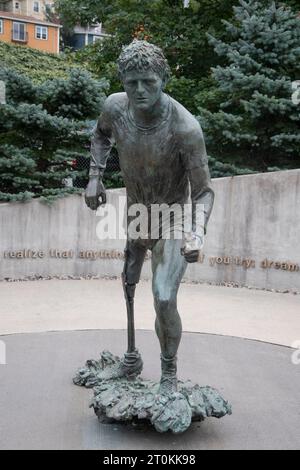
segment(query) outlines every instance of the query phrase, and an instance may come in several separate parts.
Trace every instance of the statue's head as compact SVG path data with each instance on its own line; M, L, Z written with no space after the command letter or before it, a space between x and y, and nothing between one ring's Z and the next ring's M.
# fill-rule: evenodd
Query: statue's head
M120 77L131 104L136 108L146 110L152 107L159 98L170 76L170 69L167 61L161 49L153 44L139 40L135 40L130 44L123 48L117 62Z

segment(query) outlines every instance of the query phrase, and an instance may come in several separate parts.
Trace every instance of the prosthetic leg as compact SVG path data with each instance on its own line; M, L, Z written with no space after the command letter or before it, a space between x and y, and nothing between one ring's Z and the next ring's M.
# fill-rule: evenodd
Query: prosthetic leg
M147 249L146 247L127 241L127 243L124 254L125 258L124 268L122 274L122 281L127 313L127 325L128 345L127 350L120 362L110 367L106 367L99 375L100 379L107 380L124 377L130 378L134 378L141 373L143 366L143 362L141 356L135 346L134 308L134 298L136 285L139 281L142 267Z

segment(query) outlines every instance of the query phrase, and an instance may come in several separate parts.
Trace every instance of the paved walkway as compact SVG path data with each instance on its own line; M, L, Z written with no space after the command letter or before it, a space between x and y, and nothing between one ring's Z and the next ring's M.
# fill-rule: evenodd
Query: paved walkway
M126 314L121 284L121 280L107 280L55 280L24 282L0 282L0 334L27 333L70 330L101 329L126 329ZM289 346L300 339L300 296L296 295L238 288L182 283L178 298L184 331L234 336L264 341ZM136 329L153 330L155 317L150 282L140 282L136 294Z

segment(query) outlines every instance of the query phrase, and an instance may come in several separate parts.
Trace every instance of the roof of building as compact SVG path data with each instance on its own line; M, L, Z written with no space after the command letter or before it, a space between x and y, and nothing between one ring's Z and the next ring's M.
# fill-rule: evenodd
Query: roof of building
M7 12L3 11L0 11L0 18L5 18L15 20L19 20L23 22L38 24L60 28L63 27L59 24L46 21L30 16L20 15L16 13Z

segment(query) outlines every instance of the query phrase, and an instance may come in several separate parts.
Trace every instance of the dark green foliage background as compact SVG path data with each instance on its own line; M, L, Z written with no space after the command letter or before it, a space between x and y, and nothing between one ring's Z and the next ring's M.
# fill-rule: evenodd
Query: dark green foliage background
M64 181L69 178L86 184L87 172L74 166L74 160L89 157L90 122L98 118L105 95L122 90L116 68L116 60L124 44L128 44L133 38L146 39L162 47L170 63L172 76L166 90L197 116L204 130L212 177L227 176L300 167L300 107L291 102L291 82L300 79L300 19L296 17L300 9L299 0L288 0L282 2L243 0L191 0L189 8L183 9L183 0L90 0L56 0L56 6L60 12L66 37L76 23L89 24L96 20L102 21L111 36L75 53L66 48L59 56L0 42L0 79L7 83L7 105L0 105L0 201L16 201L39 197L48 202L81 189L66 187ZM106 175L106 187L120 187L123 183L120 173Z
M59 78L36 85L27 77L11 69L5 68L0 71L0 79L6 83L6 104L0 105L0 201L24 201L34 197L40 197L45 201L50 202L63 195L78 191L78 189L66 187L64 180L79 178L84 175L74 169L74 160L83 155L88 155L88 144L90 136L87 120L94 119L98 116L108 83L104 80L95 81L87 71L76 69L72 69L68 78L64 80Z

